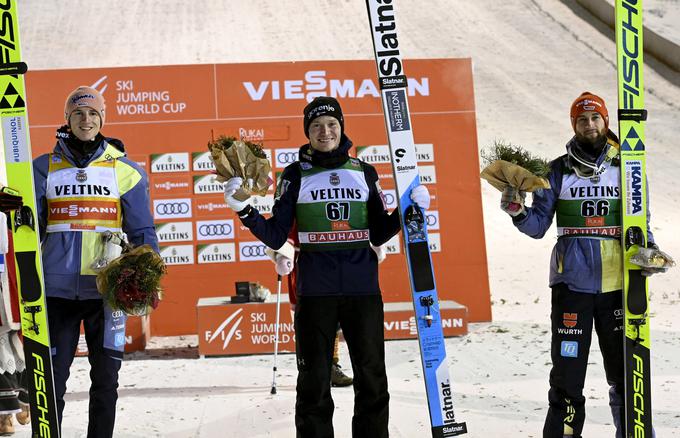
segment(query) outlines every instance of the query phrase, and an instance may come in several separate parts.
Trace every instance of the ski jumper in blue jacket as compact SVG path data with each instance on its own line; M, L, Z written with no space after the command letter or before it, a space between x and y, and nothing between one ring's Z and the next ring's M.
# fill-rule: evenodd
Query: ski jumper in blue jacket
M548 177L550 188L534 194L531 207L506 208L514 189L506 189L501 207L512 216L514 225L522 232L533 238L542 238L556 220L557 240L551 255L549 284L552 289L551 318L552 338L551 355L553 367L550 374L549 407L543 433L544 438L580 437L585 419L585 400L583 390L593 326L597 332L607 380L610 386L609 397L617 438L623 435L624 397L622 277L620 175L619 141L608 128L608 114L603 99L586 91L573 103L571 113L575 135L566 145L567 153L551 162ZM653 245L654 239L648 225L648 240Z
M158 252L158 246L149 201L148 179L144 170L126 156L122 141L106 138L99 132L104 120L104 101L98 91L88 87L79 87L67 98L65 112L68 125L58 129L57 142L52 152L36 158L33 164L50 335L59 421L61 426L66 384L79 339L81 322L84 326L91 372L88 437L113 437L119 371L125 344L125 327L126 315L119 311L112 311L105 303L97 290L92 264L101 253L102 245L101 233L107 230L124 232L133 245L149 244Z

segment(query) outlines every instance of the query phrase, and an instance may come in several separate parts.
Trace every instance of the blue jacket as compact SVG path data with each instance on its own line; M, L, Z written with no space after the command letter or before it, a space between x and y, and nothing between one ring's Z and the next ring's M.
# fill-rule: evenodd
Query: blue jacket
M620 238L560 236L553 249L550 262L550 287L563 282L573 291L588 293L609 292L622 289L622 259ZM518 229L532 238L539 239L543 237L552 224L563 183L563 176L572 172L566 154L551 162L551 170L548 176L551 188L543 190L541 194L534 193L531 207L526 208L526 214L513 218L513 223ZM617 143L610 141L599 156L598 162L602 162L611 147L619 148ZM605 164L612 171L620 173L618 157ZM648 223L648 243L655 242ZM647 216L649 222L649 210ZM572 138L570 142L576 141Z
M75 231L46 233L47 215L46 189L50 154L45 154L35 159L33 163L38 219L40 230L43 267L46 296L76 300L89 299L102 299L95 284L96 274L87 266L83 266L84 255L93 241L96 233ZM119 140L102 138L97 148L91 156L80 163L63 139L58 140L53 152L77 167L85 168L95 161L110 157L115 158L115 170L119 188L122 214L122 227L132 245L149 244L158 252L158 244L150 208L148 181L145 171L136 163L125 156L122 144Z

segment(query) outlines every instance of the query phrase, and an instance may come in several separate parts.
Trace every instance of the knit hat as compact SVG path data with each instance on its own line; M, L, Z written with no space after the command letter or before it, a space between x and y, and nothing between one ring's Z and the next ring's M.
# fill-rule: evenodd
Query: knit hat
M303 110L304 118L304 130L305 134L309 139L309 127L312 121L317 118L323 116L330 116L337 119L341 128L341 133L344 132L344 121L341 107L338 101L332 97L323 96L314 98Z
M587 91L581 94L571 105L570 115L572 126L575 129L576 120L578 116L587 111L594 111L599 113L603 118L605 122L605 128L608 128L609 121L607 108L603 99Z
M67 123L72 112L80 107L88 107L94 109L100 116L102 126L104 125L105 115L105 106L104 99L98 90L87 86L80 86L70 93L66 100L64 109L65 117Z

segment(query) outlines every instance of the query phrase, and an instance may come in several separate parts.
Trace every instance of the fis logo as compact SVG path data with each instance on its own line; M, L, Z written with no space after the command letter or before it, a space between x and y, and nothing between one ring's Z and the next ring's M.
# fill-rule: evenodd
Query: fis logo
M205 336L207 343L211 343L216 340L219 339L223 341L222 349L226 351L232 339L238 340L242 339L242 332L239 328L244 316L242 315L243 309L240 308L227 317L217 328L214 332L206 331Z

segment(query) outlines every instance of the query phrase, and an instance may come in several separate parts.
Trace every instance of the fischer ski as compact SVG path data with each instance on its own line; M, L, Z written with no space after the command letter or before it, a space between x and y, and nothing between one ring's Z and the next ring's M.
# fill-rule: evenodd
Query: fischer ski
M387 134L390 148L400 214L404 234L405 248L417 326L418 336L433 438L449 437L467 433L466 422L456 423L453 405L453 394L446 354L437 293L423 211L410 200L410 191L419 184L417 161L407 99L407 79L403 71L403 66L398 44L394 6L391 1L377 0L366 0L377 67Z
M26 104L26 95L23 75L27 69L21 58L16 0L6 0L0 6L0 15L3 25L0 32L0 121L2 128L2 143L7 172L8 186L19 191L24 205L20 210L11 214L11 230L13 237L23 339L30 406L32 437L59 437L56 400L54 388L39 236L34 187L32 160Z
M622 245L623 261L624 344L625 390L625 436L639 438L652 437L649 305L647 281L640 268L631 262L631 257L647 244L647 198L645 138L645 123L647 112L644 107L642 2L637 0L616 0L615 30L616 36L618 83L618 113L621 150Z

